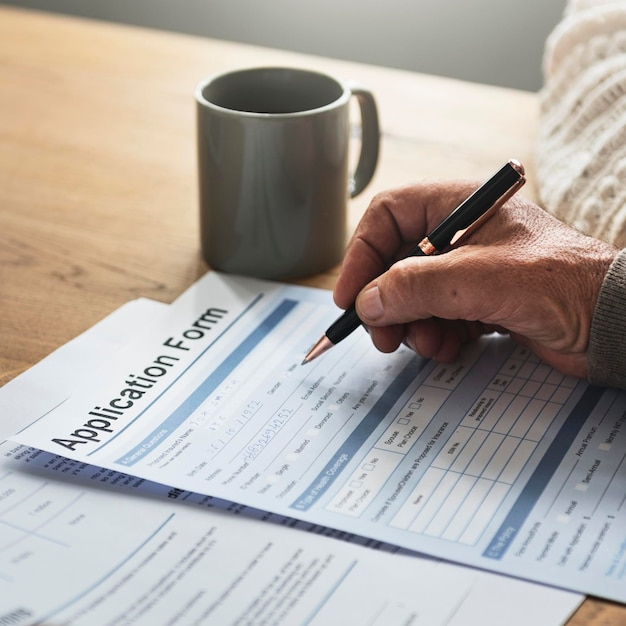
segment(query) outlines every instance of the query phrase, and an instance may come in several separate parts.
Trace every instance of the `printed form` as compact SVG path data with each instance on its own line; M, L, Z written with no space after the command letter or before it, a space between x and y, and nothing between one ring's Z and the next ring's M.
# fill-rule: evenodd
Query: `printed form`
M0 623L16 625L51 623L92 624L286 624L345 624L451 626L497 626L501 624L551 626L563 623L583 599L579 595L410 554L385 554L395 548L381 544L378 551L330 539L332 531L197 494L193 494L4 441L0 445ZM12 430L28 424L32 416L52 408L97 372L101 362L149 319L156 319L167 306L142 300L131 302L0 390L4 418L0 423L0 441ZM284 526L304 527L308 534ZM366 540L350 536L352 544Z
M209 273L173 304L164 320L116 359L115 365L14 438L21 443L191 492L205 494L477 567L624 602L626 597L625 439L626 393L596 388L562 376L504 337L492 336L470 345L454 365L438 365L405 350L386 356L375 350L365 332L358 332L309 365L300 365L308 349L337 315L328 292Z

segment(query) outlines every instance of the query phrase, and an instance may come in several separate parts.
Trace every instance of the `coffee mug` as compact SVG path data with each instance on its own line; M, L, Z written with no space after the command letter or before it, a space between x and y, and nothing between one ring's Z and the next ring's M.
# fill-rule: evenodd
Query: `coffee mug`
M379 150L379 127L376 103L372 93L362 86L345 82L319 72L293 68L268 67L239 70L213 76L196 87L197 137L201 246L203 257L212 269L267 279L293 279L321 273L341 262L346 241L348 198L356 196L369 184L376 168ZM353 95L359 106L361 127L358 157L353 160L349 157L350 129L350 102ZM353 173L348 171L351 162L357 162Z

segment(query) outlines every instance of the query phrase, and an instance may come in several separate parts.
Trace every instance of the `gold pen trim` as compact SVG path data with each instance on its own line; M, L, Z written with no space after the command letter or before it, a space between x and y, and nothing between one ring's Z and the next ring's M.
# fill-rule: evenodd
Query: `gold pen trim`
M452 247L456 246L464 240L493 215L493 213L515 195L520 188L526 183L524 166L518 161L511 158L508 162L511 167L517 171L520 177L506 192L501 195L485 213L466 228L457 232L451 240L449 246Z
M428 237L424 237L419 243L418 246L426 256L432 255L438 252L434 245L430 241Z

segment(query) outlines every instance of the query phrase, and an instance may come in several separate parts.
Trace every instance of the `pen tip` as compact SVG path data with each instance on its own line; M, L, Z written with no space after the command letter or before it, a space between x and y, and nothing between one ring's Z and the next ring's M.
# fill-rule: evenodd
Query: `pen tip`
M331 348L334 344L330 341L326 335L323 335L315 344L307 354L302 362L302 365L306 364L310 362Z

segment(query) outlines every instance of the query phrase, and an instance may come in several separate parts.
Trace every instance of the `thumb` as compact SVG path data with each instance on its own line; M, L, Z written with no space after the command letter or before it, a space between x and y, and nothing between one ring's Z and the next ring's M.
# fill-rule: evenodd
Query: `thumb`
M501 323L497 311L498 303L497 294L503 294L504 285L500 285L502 273L497 267L484 267L493 265L479 253L478 246L465 246L442 255L427 257L411 257L398 262L362 290L356 299L356 310L363 323L369 326L383 326L406 323L432 317L448 319L478 320L489 323Z

